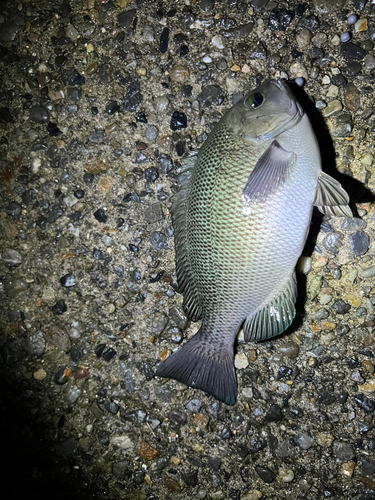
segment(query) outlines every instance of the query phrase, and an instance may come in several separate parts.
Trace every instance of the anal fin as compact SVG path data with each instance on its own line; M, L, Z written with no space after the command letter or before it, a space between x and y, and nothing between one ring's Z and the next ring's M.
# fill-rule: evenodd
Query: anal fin
M349 206L349 196L338 181L327 174L323 172L321 172L318 179L318 183L314 201L313 204L323 213L327 215L332 215L340 217L354 217Z
M295 271L280 294L276 297L268 304L255 314L248 317L243 326L245 341L261 341L275 336L280 334L288 328L292 322L295 316L295 303L297 296L297 289Z

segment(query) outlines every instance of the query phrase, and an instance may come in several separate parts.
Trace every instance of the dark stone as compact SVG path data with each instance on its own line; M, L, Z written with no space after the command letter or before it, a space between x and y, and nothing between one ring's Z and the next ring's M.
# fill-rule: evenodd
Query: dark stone
M344 235L341 233L337 232L333 232L329 234L324 238L322 243L324 247L329 253L336 254L338 253L343 244Z
M254 469L260 478L266 483L271 483L275 480L275 475L271 469L267 467L259 465L255 465Z
M187 45L181 45L179 52L180 57L183 57L189 53L189 49Z
M29 189L23 192L21 197L22 199L22 203L26 205L31 204L35 197L36 192L33 188L31 189Z
M375 411L375 402L369 399L368 397L361 393L358 394L353 396L352 397L353 401L357 404L358 407L367 413L371 413Z
M112 358L116 356L117 352L112 348L108 348L102 355L102 359L107 362L111 361Z
M208 86L204 86L203 90L198 94L197 98L200 103L203 107L208 107L212 105L218 97L222 95L223 93L222 89L217 85L206 85ZM172 130L176 130L172 128L172 126L171 125Z
M125 111L134 112L138 107L142 101L142 95L140 91L140 87L139 83L135 82L130 82L127 87L127 90L125 99L124 104L123 106Z
M371 476L375 474L375 462L369 461L371 460L362 459L360 465L361 473L367 476Z
M331 79L331 83L334 85L339 87L344 86L347 84L347 80L341 73L337 75L332 75Z
M115 112L119 111L120 107L117 102L118 101L112 101L106 106L105 111L109 114L111 115L117 113Z
M254 22L250 22L248 23L243 25L235 26L224 31L222 33L223 36L230 38L238 39L245 38L249 35L252 30L254 26Z
M75 285L75 279L73 274L67 274L60 278L60 284L64 287L70 287Z
M231 438L232 434L232 432L230 428L228 427L224 427L220 435L221 439L226 440Z
M63 67L66 63L68 59L67 58L65 55L60 55L55 58L55 65L59 68Z
M149 183L152 183L156 181L159 177L159 173L157 168L155 167L149 167L151 168L147 168L144 173L146 181Z
M19 59L17 55L5 47L0 45L0 62L2 62L6 64L11 64L9 63L17 62Z
M69 377L66 373L66 367L62 367L58 369L54 376L54 380L55 384L59 385L63 385L68 382L69 378Z
M251 438L250 441L250 445L249 449L250 453L254 454L259 452L267 447L267 441L264 439L259 439Z
M356 10L363 11L367 2L367 0L353 0L353 4Z
M73 194L74 194L74 195L77 199L81 199L83 198L85 193L84 190L80 189L76 189L78 190L75 190Z
M130 27L130 26L133 21L136 12L135 9L131 9L131 10L123 12L117 15L118 23L121 28L126 28Z
M99 430L97 434L98 439L101 444L106 446L108 445L110 441L110 437L108 433L107 432L103 430Z
M268 27L275 31L285 31L286 29L292 21L294 17L294 12L286 9L273 9L270 14L268 22Z
M229 492L229 499L232 500L240 500L240 491L235 489L230 489Z
M341 53L345 59L347 59L351 61L356 61L364 59L366 55L366 51L357 45L351 42L341 43Z
M106 346L106 344L104 343L97 345L94 350L96 356L99 358L101 357L103 353Z
M61 207L57 205L54 205L51 210L48 216L48 221L49 223L53 223L57 221L63 215L63 211Z
M144 374L147 381L151 381L155 374L154 370L148 365L148 364L144 363L143 366Z
M11 216L13 217L17 217L21 214L22 208L22 207L19 203L15 201L11 201L6 207L5 210L6 214Z
M368 251L370 243L369 237L364 231L360 230L348 235L348 239L354 256L359 256L364 254Z
M181 87L180 91L182 96L186 98L188 98L192 96L192 92L193 88L191 85L187 84L183 84Z
M265 420L269 422L274 422L281 421L283 417L283 415L280 406L276 404L273 404L269 409L266 415L265 416Z
M186 423L187 419L187 414L180 410L174 409L170 411L168 416L170 420L178 424L179 425L183 425Z
M353 61L354 62L349 62L346 67L343 68L343 74L350 77L350 76L354 76L360 72L361 72L362 67L360 63Z
M185 474L181 474L181 476L187 487L195 487L198 483L198 470L193 470L195 471Z
M174 131L182 129L187 127L187 119L186 115L182 112L178 111L174 111L174 112L171 118L171 122L170 127L172 131Z
M114 415L117 414L117 413L119 409L119 405L113 402L107 402L105 405L106 410L110 413Z
M212 469L216 471L220 469L221 465L221 461L219 458L210 456L208 457L207 458L208 464L210 467Z
M166 174L170 172L173 168L174 167L172 159L168 155L164 154L162 154L159 156L159 160L161 173Z
M283 378L290 378L290 375L291 377L293 371L292 368L285 366L281 366L278 371L277 378L277 380L279 380Z
M166 236L162 233L160 232L153 232L150 237L151 244L154 249L158 251L162 250L166 250L169 248L168 245L168 240Z
M50 121L47 125L47 130L51 137L56 137L62 134L63 132L59 129L55 123L51 122Z
M14 120L10 112L9 108L7 108L3 107L5 108L0 108L0 123L4 124L9 123L14 123Z
M83 175L83 179L86 185L91 187L92 186L94 182L94 178L95 178L93 174L87 172Z
M42 124L50 122L49 121L49 114L47 110L44 107L40 106L36 106L30 109L30 119L36 123Z
M165 27L162 32L160 38L159 48L161 53L166 53L168 49L169 39L169 28Z
M41 216L37 218L35 222L36 222L36 224L41 230L45 230L46 229L48 220L47 217L43 216Z
M309 30L313 30L319 28L320 24L319 20L318 19L315 15L308 15L301 18L298 23L298 27L301 28Z
M346 314L351 308L351 306L343 301L342 299L336 299L333 304L333 308L337 314Z
M185 152L185 143L182 141L178 141L175 146L176 152L179 157L183 156Z
M107 220L107 216L104 211L103 209L99 209L92 215L99 221L97 222L105 223Z
M67 306L64 300L62 299L61 299L53 306L52 306L51 310L54 315L61 315L65 312L67 311Z
M324 390L326 391L323 391L318 395L317 402L324 405L330 405L336 402L336 396L328 391Z
M64 85L69 86L81 86L85 84L85 77L81 76L78 72L74 67L70 67L66 68L61 69L61 78Z

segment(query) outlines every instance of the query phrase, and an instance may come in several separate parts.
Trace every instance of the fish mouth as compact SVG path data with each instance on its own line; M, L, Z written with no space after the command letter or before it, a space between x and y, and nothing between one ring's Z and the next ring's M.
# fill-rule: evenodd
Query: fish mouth
M295 97L286 83L282 80L269 80L269 83L288 95L290 104L289 109L285 112L290 116L289 120L284 121L275 126L271 131L263 135L257 137L257 142L261 142L269 140L291 128L297 124L302 118L304 114L303 110L297 101ZM274 112L275 119L276 124L277 122L278 112ZM271 114L267 116L274 116Z

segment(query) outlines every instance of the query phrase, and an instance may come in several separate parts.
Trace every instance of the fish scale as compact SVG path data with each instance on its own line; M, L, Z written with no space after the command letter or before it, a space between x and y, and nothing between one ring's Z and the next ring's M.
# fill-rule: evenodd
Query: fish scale
M186 162L180 176L180 190L174 197L172 207L172 220L175 231L176 265L177 279L184 298L184 307L189 318L196 320L202 318L201 328L182 348L172 354L158 367L156 375L173 378L190 386L199 388L228 404L235 404L237 389L233 360L233 344L239 330L243 325L245 340L263 340L281 333L293 322L297 292L295 278L295 266L305 243L313 206L317 206L324 213L351 216L347 195L338 182L321 172L320 154L310 122L284 82L269 80L246 96L229 110L211 133L197 155Z

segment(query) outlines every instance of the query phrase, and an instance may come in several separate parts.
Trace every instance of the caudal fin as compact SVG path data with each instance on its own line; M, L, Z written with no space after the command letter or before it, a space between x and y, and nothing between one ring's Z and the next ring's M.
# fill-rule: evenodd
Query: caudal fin
M156 372L156 376L167 378L172 378L191 387L200 389L228 405L235 405L237 394L237 386L233 360L233 347L226 346L219 350L217 346L208 346L203 339L199 332L176 352L169 356L159 367Z

